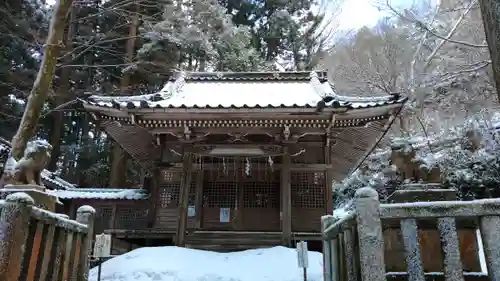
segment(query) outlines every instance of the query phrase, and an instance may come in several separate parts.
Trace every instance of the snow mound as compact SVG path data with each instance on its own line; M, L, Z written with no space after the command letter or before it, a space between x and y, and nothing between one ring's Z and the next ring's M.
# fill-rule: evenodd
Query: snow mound
M140 248L106 261L102 265L101 281L108 281L245 281L303 281L302 269L297 267L297 252L293 249L280 246L266 249L259 249L228 253L221 253L170 246L165 247L156 247ZM323 277L323 262L321 253L309 251L308 281L321 281ZM97 281L97 267L90 270L89 281Z

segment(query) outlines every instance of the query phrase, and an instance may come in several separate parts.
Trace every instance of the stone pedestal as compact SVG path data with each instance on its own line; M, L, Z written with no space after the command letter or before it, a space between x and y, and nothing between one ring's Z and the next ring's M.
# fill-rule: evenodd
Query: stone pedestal
M388 197L388 203L402 203L415 202L438 201L453 201L457 200L457 192L452 189L443 189L440 184L404 184L399 186L395 192Z
M45 192L45 187L36 185L31 185L28 184L24 185L6 185L4 188L0 189L0 199L4 199L10 194L19 192L23 192L27 194L32 197L35 203L34 205L40 208L48 211L55 212L56 210L56 206L59 202L57 197L53 195L49 194Z

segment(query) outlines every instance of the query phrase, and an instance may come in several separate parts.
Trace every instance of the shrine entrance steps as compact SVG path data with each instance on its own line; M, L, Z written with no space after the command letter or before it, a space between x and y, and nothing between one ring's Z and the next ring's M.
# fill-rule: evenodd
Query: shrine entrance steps
M282 245L281 238L281 232L245 232L223 231L194 231L186 235L186 247L196 249L225 252L260 248L264 248Z

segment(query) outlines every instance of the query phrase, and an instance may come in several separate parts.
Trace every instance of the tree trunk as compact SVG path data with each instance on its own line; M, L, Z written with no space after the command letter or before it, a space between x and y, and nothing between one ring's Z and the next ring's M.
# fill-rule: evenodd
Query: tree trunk
M497 96L500 102L500 0L479 0L485 33L490 53L494 78L497 92Z
M45 46L42 62L32 89L28 98L24 112L17 132L13 138L12 143L12 158L19 159L23 156L27 143L35 134L41 113L42 107L48 96L48 92L51 86L60 50L63 44L62 39L66 23L66 18L73 1L71 0L58 0L55 5L54 14L51 20L49 28L49 32Z
M109 181L109 186L117 188L120 187L124 187L126 183L127 155L116 142L113 142L113 150ZM131 23L129 27L129 34L126 46L126 52L125 63L132 63L135 52L135 48L137 32L137 28L139 23L138 12L138 5L134 5L131 9L135 12L132 15L132 19ZM130 73L125 72L122 77L120 82L120 86L121 94L125 95L130 93Z
M48 170L55 171L57 167L57 163L61 152L62 135L63 113L64 112L58 111L54 113L54 119L52 128L52 132L50 140L53 150L52 148L51 158L47 167ZM60 84L56 92L54 105L55 107L59 106L68 100L69 88L69 82L72 70L71 67L66 67L61 70ZM74 6L69 11L70 15L69 26L66 37L65 43L66 51L72 51L72 41L74 36L76 13ZM65 56L63 62L66 65L70 64L72 57L70 56Z

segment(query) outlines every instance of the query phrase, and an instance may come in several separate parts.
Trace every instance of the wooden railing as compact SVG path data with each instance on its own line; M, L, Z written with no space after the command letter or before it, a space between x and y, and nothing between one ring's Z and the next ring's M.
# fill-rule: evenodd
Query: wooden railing
M17 193L7 196L6 200L0 202L0 280L7 281L88 281L89 257L92 240L92 232L95 210L89 206L83 206L78 209L76 221L70 219L65 215L54 213L35 207L33 200L30 196L24 193Z
M353 212L340 220L330 216L322 217L324 248L325 281L385 281L387 277L384 256L384 239L382 229L382 222L398 220L400 224L407 268L407 280L414 281L423 281L427 279L422 264L420 243L418 233L417 220L427 219L437 219L437 228L440 234L442 251L444 258L444 281L464 281L464 275L460 253L456 222L456 218L478 218L484 249L489 280L500 280L500 199L487 199L471 201L446 201L388 204L380 204L377 192L370 188L362 188L356 192Z

